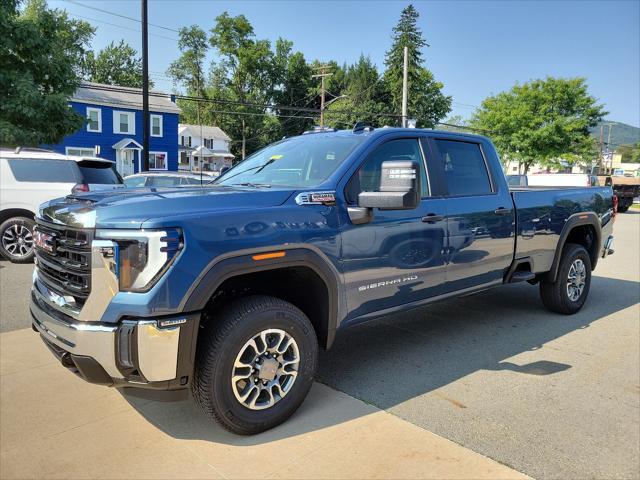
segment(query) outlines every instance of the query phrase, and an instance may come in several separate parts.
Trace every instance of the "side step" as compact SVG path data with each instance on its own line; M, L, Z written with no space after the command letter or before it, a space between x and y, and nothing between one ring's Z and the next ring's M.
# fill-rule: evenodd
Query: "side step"
M515 272L514 272L509 281L509 283L515 283L533 280L535 279L535 274L529 271L517 271Z

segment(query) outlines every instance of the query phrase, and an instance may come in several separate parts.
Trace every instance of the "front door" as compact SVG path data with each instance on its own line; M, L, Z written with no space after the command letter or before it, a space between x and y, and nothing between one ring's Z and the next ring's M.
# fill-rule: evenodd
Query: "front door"
M422 147L417 138L403 138L388 141L380 145L371 152L346 186L345 193L348 205L357 206L357 195L363 191L375 191L379 188L382 162L389 160L410 160L418 163L421 177L421 201L417 208L412 210L386 210L374 209L372 220L363 224L347 224L341 228L343 269L347 292L348 318L358 317L437 295L445 282L445 265L443 255L446 249L446 211L444 199L432 197Z
M116 151L116 168L120 175L124 177L134 174L135 150L129 149L121 149Z

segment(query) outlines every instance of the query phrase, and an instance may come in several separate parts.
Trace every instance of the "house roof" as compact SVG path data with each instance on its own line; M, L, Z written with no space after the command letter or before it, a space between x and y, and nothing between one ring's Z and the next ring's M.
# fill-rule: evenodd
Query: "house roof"
M178 131L179 135L183 135L187 130L190 136L200 138L201 130L203 138L219 140L230 141L230 137L221 129L215 126L202 126L198 125L184 124L180 123L178 126Z
M138 110L142 110L142 89L109 85L90 82L82 82L71 99L73 101L87 104L108 106L116 108L124 108ZM155 91L150 91L149 96L149 110L155 112L180 113L179 107L173 102L167 94Z

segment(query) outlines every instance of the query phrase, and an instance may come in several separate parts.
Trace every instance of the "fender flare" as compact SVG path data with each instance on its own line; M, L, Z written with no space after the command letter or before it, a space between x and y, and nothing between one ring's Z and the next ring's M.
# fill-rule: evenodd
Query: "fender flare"
M256 272L283 269L293 267L307 267L314 271L324 283L328 294L328 317L325 325L321 326L323 339L318 338L327 350L331 345L335 337L339 312L344 308L341 304L338 291L339 279L339 274L335 268L322 252L308 246L289 245L240 251L218 257L212 261L194 283L185 296L180 306L182 311L198 311L204 309L207 303L216 290L227 280L239 276ZM286 251L286 257L255 261L252 257L257 254L274 251Z
M567 220L563 228L558 241L550 271L548 273L548 280L552 282L556 280L563 249L569 235L575 227L588 225L593 226L596 234L595 244L596 242L595 254L591 255L592 270L595 269L599 255L598 254L601 243L601 223L599 217L593 212L582 212L571 215Z

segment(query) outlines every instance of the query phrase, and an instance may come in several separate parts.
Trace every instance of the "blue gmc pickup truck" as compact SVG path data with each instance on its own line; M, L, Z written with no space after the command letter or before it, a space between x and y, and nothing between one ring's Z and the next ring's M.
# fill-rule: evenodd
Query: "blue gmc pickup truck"
M559 314L572 314L582 309L590 289L591 273L600 259L612 253L614 213L611 188L509 189L493 144L486 137L418 129L371 128L358 124L353 130L310 133L276 142L251 156L202 189L136 189L71 195L42 205L36 217L36 262L30 306L34 329L63 365L87 381L142 393L178 396L189 391L207 415L232 432L250 435L273 427L288 418L303 401L313 381L319 349L328 349L341 329L383 315L493 286L525 281L538 286L544 307Z

